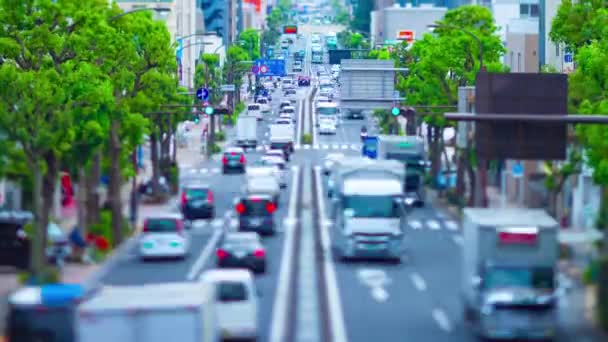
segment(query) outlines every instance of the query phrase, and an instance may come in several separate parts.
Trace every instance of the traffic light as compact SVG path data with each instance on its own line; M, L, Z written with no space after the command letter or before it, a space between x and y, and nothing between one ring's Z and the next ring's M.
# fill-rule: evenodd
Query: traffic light
M204 110L205 114L210 115L212 115L214 112L214 108L210 106L206 106Z
M391 112L393 116L397 116L400 115L401 111L400 108L396 107L393 107Z

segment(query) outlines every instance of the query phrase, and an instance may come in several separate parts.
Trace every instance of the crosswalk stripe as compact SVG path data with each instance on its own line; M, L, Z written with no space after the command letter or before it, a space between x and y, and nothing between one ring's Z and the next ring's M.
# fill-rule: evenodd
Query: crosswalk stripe
M335 144L333 144L332 147L334 149L339 149L339 145Z
M314 144L316 145L313 145L313 149L319 149L319 145L318 144Z
M204 169L200 169L200 173L208 173L209 170L206 168L202 168Z
M359 146L355 145L357 144L352 144L351 147L351 149L355 150L359 150Z
M449 220L451 221L446 221L445 224L448 229L451 230L455 231L459 229L459 226L457 222L453 221Z
M301 145L296 145L295 144L294 149L297 150L301 149Z
M309 148L310 150L311 146L307 144L308 145L304 145L304 149L308 150Z
M218 218L213 220L212 225L215 228L219 228L223 226L224 224L224 219L220 219Z
M212 170L212 174L213 173L217 174L220 173L220 169L218 168L213 168Z
M348 145L343 145L340 147L344 150L348 149Z
M439 230L441 227L438 221L434 220L429 220L426 222L430 229L433 230Z
M264 146L257 146L256 149L258 151L262 151L264 148Z
M329 145L323 145L322 148L325 149L329 149Z
M408 220L408 224L411 228L416 229L421 229L422 227L422 223L420 221L416 220Z

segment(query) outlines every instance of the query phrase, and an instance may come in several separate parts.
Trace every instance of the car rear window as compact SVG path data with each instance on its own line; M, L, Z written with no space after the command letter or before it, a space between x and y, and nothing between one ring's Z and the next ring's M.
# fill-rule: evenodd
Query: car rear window
M208 193L208 189L200 188L191 188L186 190L186 197L189 199L196 199L207 198Z
M232 160L236 159L239 159L241 154L236 152L227 152L223 155L228 159Z
M264 215L269 214L265 207L271 202L267 199L258 199L252 198L250 199L245 199L243 202L247 214L250 215Z
M265 99L259 99L257 102L257 103L262 104L267 104L267 100Z
M178 224L177 220L173 219L148 219L145 226L145 230L148 232L173 232L177 230Z
M284 108L283 111L285 113L295 113L295 109L293 108Z
M258 105L249 105L248 108L248 110L259 110L260 108L260 106Z
M239 282L220 282L217 286L218 301L223 302L246 301L248 298L247 294L247 290L244 284Z

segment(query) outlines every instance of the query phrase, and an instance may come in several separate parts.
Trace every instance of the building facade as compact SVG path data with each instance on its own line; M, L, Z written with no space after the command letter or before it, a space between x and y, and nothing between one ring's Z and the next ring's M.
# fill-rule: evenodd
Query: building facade
M215 33L223 39L223 43L227 46L231 43L235 41L237 33L237 21L238 7L237 0L201 0L201 6L204 16L204 25L207 33Z
M526 72L531 73L539 72L539 49L538 18L524 18L520 19L511 19L507 25L506 40L506 65L510 67L511 72Z
M397 38L398 32L402 30L411 30L414 34L414 39L421 39L425 33L430 33L429 26L442 19L447 11L446 7L436 7L432 5L424 4L417 7L408 4L404 7L398 4L394 4L393 6L372 12L372 20L370 30L371 41L375 45L394 42Z

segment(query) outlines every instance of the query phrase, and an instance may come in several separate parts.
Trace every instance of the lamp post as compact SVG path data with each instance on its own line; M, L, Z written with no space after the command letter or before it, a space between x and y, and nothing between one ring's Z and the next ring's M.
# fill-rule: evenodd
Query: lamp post
M476 177L475 193L474 197L475 201L474 205L482 207L487 207L488 201L486 189L487 181L487 160L480 158L478 160L478 177ZM480 38L469 30L459 27L447 24L440 23L438 24L428 25L429 29L442 28L460 31L471 37L477 42L479 49L479 59L480 65L479 72L485 72L486 68L483 64L483 45ZM464 167L466 162L464 156L460 155L458 168ZM467 138L467 150L471 149ZM468 136L468 127L465 132Z

